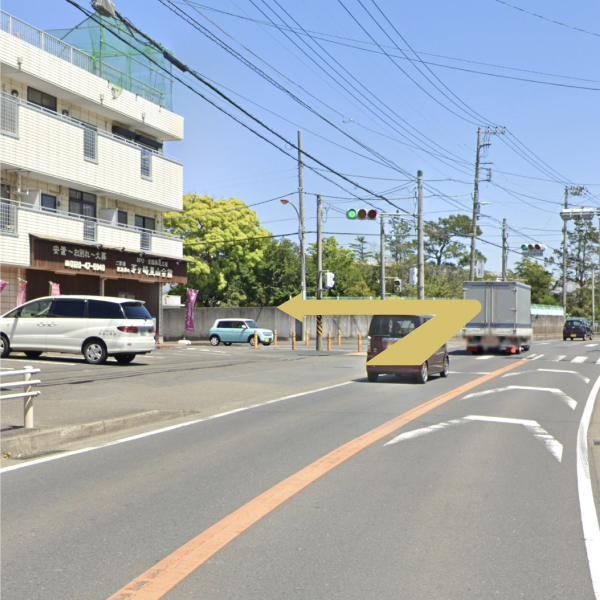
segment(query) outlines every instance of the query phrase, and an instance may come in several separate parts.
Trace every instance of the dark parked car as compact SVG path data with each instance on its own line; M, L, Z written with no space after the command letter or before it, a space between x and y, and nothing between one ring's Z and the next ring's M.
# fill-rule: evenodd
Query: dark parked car
M571 318L566 320L563 330L563 340L572 339L580 337L584 340L589 339L593 339L593 330L591 325L585 318Z
M390 345L398 341L425 322L433 317L429 315L396 315L382 316L378 315L373 317L370 325L367 352L369 361L382 352ZM380 374L413 375L419 383L425 383L428 379L430 374L438 374L442 377L447 377L449 370L449 359L446 343L437 351L425 362L421 365L411 366L402 365L386 366L367 366L367 374L369 382L376 382Z

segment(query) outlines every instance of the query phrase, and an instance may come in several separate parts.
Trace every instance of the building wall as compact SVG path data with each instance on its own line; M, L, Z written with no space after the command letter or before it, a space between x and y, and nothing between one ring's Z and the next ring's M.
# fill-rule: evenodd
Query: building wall
M151 179L144 179L141 174L141 148L99 135L97 137L97 162L86 160L84 156L84 128L58 116L54 116L24 105L19 105L18 137L0 135L0 154L5 167L12 166L37 174L39 178L57 179L76 189L81 185L86 189L101 190L108 196L113 195L125 200L138 201L155 206L158 211L178 211L182 209L183 187L183 165L152 153L152 170Z
M64 91L66 96L75 95L74 103L82 106L95 104L105 112L109 111L114 114L115 120L124 119L136 121L140 124L156 129L158 134L162 133L166 139L179 140L183 138L183 118L172 112L126 90L122 90L116 98L113 96L111 83L92 74L72 64L38 48L5 32L0 32L0 60L5 64L20 72L41 80ZM13 80L18 78L14 75L10 75Z

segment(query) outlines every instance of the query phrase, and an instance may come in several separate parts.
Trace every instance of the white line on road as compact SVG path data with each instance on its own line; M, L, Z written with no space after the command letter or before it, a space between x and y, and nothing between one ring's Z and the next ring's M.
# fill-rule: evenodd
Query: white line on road
M595 347L599 344L596 343L592 343L594 344L588 344L584 347Z
M537 360L544 356L544 354L540 354L540 355L535 356L535 358L530 359L532 360Z
M550 361L555 362L559 362L566 358L566 355L558 355L549 359Z
M536 346L547 345L551 342L542 342L540 343L536 343Z
M471 415L463 418L460 418L401 434L385 444L385 446L412 439L437 431L450 427L474 421L493 422L523 425L532 433L535 438L543 442L550 453L560 462L562 461L563 445L559 442L535 421L531 420L527 420L495 417Z
M600 357L595 363L596 365L600 365Z
M586 361L587 360L587 356L578 356L569 361L572 363L582 363Z
M451 374L456 374L475 375L486 375L492 373L490 372L480 372L454 371L450 371Z
M20 464L14 465L0 469L0 473L17 470L31 466L80 454L140 439L167 432L192 425L226 416L270 404L284 401L337 388L353 383L353 380L291 395L259 403L249 406L186 422L156 430L132 436L95 446L36 459Z
M525 373L546 372L562 373L571 374L575 375L579 377L587 383L591 380L580 373L576 371L557 369L551 369L539 368L534 370L527 370L505 374L501 377L508 377L520 375Z
M477 360L485 360L493 358L493 356L491 355L486 355L484 356L476 357Z
M17 358L10 358L10 362L29 363L44 364L65 365L70 366L74 365L83 366L87 363L80 363L64 362L44 360L33 360L25 358L21 359ZM3 359L6 360L8 359Z
M462 400L491 394L499 392L518 390L544 391L549 392L557 396L562 400L574 411L578 403L576 401L561 390L556 388L535 387L529 386L509 386L501 388L497 388L490 390L472 393L465 396L460 400Z
M592 582L596 600L600 600L600 531L592 487L590 471L590 458L588 448L588 429L595 402L600 391L600 376L595 383L590 393L585 406L578 431L577 442L577 471L578 487L582 524Z

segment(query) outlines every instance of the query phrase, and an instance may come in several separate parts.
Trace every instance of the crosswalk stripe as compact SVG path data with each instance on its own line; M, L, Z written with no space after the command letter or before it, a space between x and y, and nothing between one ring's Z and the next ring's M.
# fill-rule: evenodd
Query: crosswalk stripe
M554 362L559 362L566 358L566 355L559 355L551 358L550 360Z
M587 360L587 356L578 356L569 361L572 363L582 363L586 361Z
M600 365L600 357L596 362L595 364L598 365Z
M534 356L536 357L531 360L537 360L544 356L544 354L540 354L536 356Z

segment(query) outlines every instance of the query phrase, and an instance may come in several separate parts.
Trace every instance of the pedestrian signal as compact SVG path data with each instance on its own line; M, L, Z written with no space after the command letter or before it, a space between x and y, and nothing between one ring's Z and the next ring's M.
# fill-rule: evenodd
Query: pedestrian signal
M325 275L325 287L329 289L333 288L335 285L335 274L331 272L326 272Z
M401 293L401 280L399 279L394 279L394 293Z

